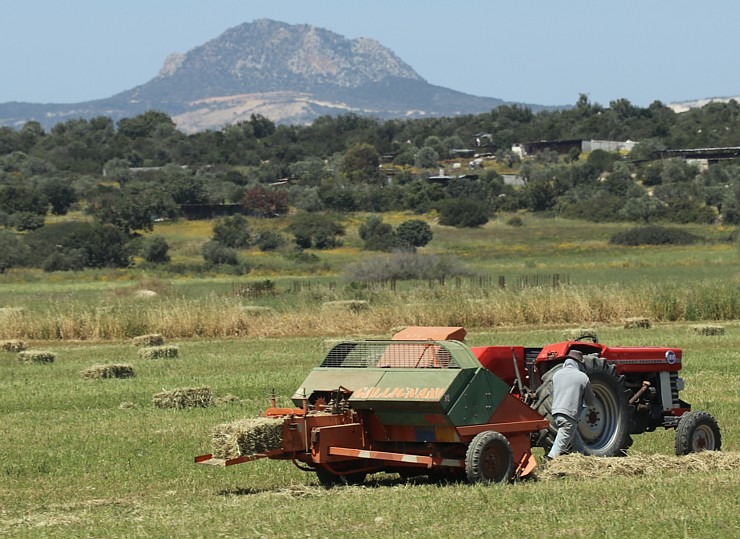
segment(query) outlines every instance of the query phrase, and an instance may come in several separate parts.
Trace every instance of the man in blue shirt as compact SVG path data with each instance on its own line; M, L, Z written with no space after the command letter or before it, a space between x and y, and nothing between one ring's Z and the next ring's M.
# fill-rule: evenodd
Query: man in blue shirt
M563 367L553 376L552 396L553 400L551 410L554 424L557 429L557 434L551 449L545 458L547 462L558 456L570 446L574 452L586 453L585 447L578 430L578 421L586 405L593 405L594 396L588 376L581 370L583 366L583 353L577 350L571 350L566 357Z

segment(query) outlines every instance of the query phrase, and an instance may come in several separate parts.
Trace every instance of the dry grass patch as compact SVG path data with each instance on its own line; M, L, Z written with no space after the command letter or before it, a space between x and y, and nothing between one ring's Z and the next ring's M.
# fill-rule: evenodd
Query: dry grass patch
M27 346L25 342L20 340L7 340L5 341L0 341L0 350L7 352L20 352L26 350Z
M30 350L18 352L18 361L22 363L53 363L56 358L56 354L50 351Z
M116 378L121 379L134 377L135 373L132 365L128 364L104 364L102 365L94 365L81 372L83 378L96 380Z
M179 351L178 346L156 346L152 347L143 347L138 349L138 354L141 359L159 359L174 358L178 357Z
M264 452L280 448L282 444L282 432L284 420L280 419L262 417L242 420L230 423L217 425L213 430L212 443L214 457L227 459Z
M146 347L161 346L165 344L165 340L162 334L148 334L135 337L132 340L134 346L139 347Z
M683 456L634 454L624 457L617 458L611 457L594 457L577 454L564 455L553 460L542 470L537 470L537 477L544 480L566 478L578 479L576 480L599 478L607 479L616 476L631 476L654 475L668 473L723 471L735 472L740 470L740 452L704 451Z
M211 406L214 402L214 398L211 388L206 386L191 388L179 388L168 391L164 391L154 395L153 400L154 406L158 408L185 409L188 408L203 408Z

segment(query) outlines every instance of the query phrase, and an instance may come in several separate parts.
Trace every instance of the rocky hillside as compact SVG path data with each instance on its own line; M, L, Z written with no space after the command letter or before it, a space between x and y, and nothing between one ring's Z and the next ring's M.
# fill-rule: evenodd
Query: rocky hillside
M350 40L328 30L307 25L294 25L264 19L231 28L218 37L183 54L173 54L167 58L157 78L107 99L68 105L17 103L0 104L0 125L18 126L33 118L46 127L71 118L105 116L119 119L153 109L162 111L173 117L180 128L187 132L217 128L246 119L253 114L263 114L278 123L308 123L320 115L352 112L382 118L411 118L481 113L501 105L501 99L473 96L429 84L391 51L372 39L362 38Z

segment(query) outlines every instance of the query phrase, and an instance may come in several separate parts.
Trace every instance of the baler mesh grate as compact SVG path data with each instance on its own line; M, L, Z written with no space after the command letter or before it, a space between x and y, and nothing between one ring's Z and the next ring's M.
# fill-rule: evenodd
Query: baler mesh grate
M444 344L439 342L383 341L364 341L362 342L341 342L333 347L322 362L321 367L370 368L423 368L460 369L459 365L450 351Z

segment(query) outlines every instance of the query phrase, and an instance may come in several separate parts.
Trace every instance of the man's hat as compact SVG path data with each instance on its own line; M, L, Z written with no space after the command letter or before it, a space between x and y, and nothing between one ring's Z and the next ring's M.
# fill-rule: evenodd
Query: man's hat
M577 350L570 350L567 355L566 358L570 358L575 360L579 362L583 362L583 354L581 351Z

